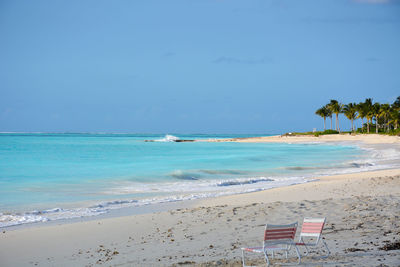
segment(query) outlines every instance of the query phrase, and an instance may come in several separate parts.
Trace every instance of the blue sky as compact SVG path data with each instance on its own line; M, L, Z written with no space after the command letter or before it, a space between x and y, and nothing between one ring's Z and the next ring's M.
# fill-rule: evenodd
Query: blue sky
M344 103L362 101L368 96L379 102L393 102L400 93L400 0L361 0L307 1L283 0L267 1L245 0L239 1L217 0L75 1L14 1L0 0L0 131L102 132L171 133L274 133L309 130L323 127L322 120L314 114L315 110L334 98ZM349 123L343 118L342 128L349 128Z

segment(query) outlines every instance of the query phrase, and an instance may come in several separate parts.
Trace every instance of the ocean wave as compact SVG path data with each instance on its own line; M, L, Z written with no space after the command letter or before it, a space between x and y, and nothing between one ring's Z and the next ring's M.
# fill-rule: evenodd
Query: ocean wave
M138 200L132 199L134 200L116 200L103 203L97 204L93 206L89 207L92 209L104 208L109 206L116 205L122 205L127 204L138 203Z
M296 166L291 166L287 167L283 167L285 168L283 169L296 171L307 170L315 169L318 167L312 167Z
M250 178L248 179L242 179L228 180L220 182L217 183L217 186L221 187L239 185L245 185L258 183L263 182L269 182L274 181L273 179L265 178Z
M0 228L25 224L51 221L63 219L68 219L94 216L106 213L106 210L101 210L94 208L82 208L70 209L54 208L50 209L41 211L36 210L23 213L0 213Z
M380 170L396 168L400 168L400 151L396 149L378 149L371 147L359 146L360 149L364 150L363 154L358 156L358 159L352 160L329 166L322 168L317 172L314 173L315 176L321 176L342 174L363 172Z
M55 220L88 217L109 213L112 210L164 203L166 203L216 197L228 195L247 193L265 190L271 188L294 184L308 182L304 177L291 177L275 179L262 177L258 178L235 179L220 181L221 180L199 181L186 181L179 183L161 183L150 186L145 184L140 188L136 182L132 189L126 187L121 188L115 188L110 191L128 193L131 191L145 193L153 193L155 188L160 192L167 192L171 195L163 196L150 197L139 199L135 199L115 200L103 202L83 208L68 209L58 208L43 210L35 210L23 213L0 213L0 228L25 224L53 221Z
M230 175L242 175L247 173L247 172L239 170L213 170L205 169L201 169L197 171L207 174L216 175L220 174L221 175L229 174Z
M348 163L345 167L358 168L364 168L369 167L377 165L376 164L368 162L352 162Z
M179 140L179 138L175 136L171 135L169 135L167 134L164 138L153 140L156 142L175 142Z
M170 175L171 177L182 180L197 180L201 177L200 176L199 174L192 173L188 173L181 170L174 170Z

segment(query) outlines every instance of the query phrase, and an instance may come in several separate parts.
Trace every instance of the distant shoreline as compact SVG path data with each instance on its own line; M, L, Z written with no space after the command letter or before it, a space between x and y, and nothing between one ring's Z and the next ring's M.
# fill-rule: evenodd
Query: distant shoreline
M363 142L369 144L385 144L400 143L400 136L392 136L377 134L333 134L331 135L321 135L317 137L312 135L292 135L294 136L286 135L265 136L261 137L251 137L235 138L217 139L197 140L195 141L202 142L237 142L260 143L296 143L319 142L346 142L350 141Z

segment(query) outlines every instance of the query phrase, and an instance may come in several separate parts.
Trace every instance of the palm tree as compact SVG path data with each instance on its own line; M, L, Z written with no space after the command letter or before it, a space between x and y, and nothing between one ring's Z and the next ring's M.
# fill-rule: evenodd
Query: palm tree
M383 104L380 106L379 115L381 118L382 116L384 120L384 124L386 124L386 131L390 130L389 129L389 126L388 119L390 115L390 105L388 104Z
M357 116L357 104L353 103L348 103L350 104L344 105L343 110L343 112L348 119L351 120L351 131L354 131L353 121Z
M367 133L371 132L370 131L370 127L369 126L371 121L372 124L372 119L374 115L373 116L372 104L372 100L371 98L367 98L365 101L363 106L364 106L366 114L367 122Z
M393 124L394 126L395 131L398 127L400 119L400 110L395 108L394 108L392 109L391 110L390 115L390 119L388 123Z
M331 118L330 119L331 129L331 131L333 127L332 126L332 112L329 107L329 104L325 105L324 107L327 113L327 117Z
M400 110L400 96L399 96L392 105L392 107L398 110Z
M377 101L372 107L372 113L375 118L376 126L376 133L378 133L378 128L379 128L378 124L378 120L380 116L380 106L381 106Z
M361 118L362 122L362 133L363 131L364 122L363 121L366 116L367 116L368 112L367 108L365 103L361 102L357 105L356 104L356 109L358 113L358 114L357 118Z
M328 105L329 109L333 112L331 113L335 113L336 117L336 125L335 129L340 132L339 121L338 117L339 113L341 113L343 108L343 104L340 103L336 100L331 100L329 104Z
M387 123L394 124L394 129L397 129L399 124L400 114L400 95L391 106L390 117L390 121Z
M314 113L317 115L321 116L324 120L324 132L326 129L326 118L328 115L328 111L326 107L325 106L320 108Z

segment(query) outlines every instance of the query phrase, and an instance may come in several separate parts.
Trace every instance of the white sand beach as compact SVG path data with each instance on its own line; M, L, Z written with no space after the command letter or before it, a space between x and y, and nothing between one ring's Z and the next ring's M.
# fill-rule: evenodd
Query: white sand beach
M304 217L327 217L327 223L322 233L332 253L327 259L321 258L319 252L313 253L302 259L302 266L400 266L400 251L398 247L400 240L400 169L383 170L325 177L315 177L317 181L247 194L228 196L187 203L187 207L161 212L102 219L97 219L81 222L46 225L39 227L28 227L17 229L3 229L0 233L0 266L209 266L241 266L241 254L240 247L261 245L265 223L282 224L296 222L301 223ZM400 145L399 137L338 135L315 137L265 137L253 139L229 140L230 141L263 142L309 142L320 141L324 142L353 141L382 145L388 148ZM263 265L263 259L258 255L253 263ZM277 259L272 262L278 265L286 261ZM295 258L293 253L290 259L294 262Z
M400 136L393 136L373 134L350 134L346 133L346 134L321 135L317 137L312 135L280 135L260 137L238 138L223 139L201 140L197 141L220 142L251 142L258 143L262 142L269 143L267 142L274 143L280 142L287 143L296 143L319 142L361 142L367 144L396 144L400 143Z

